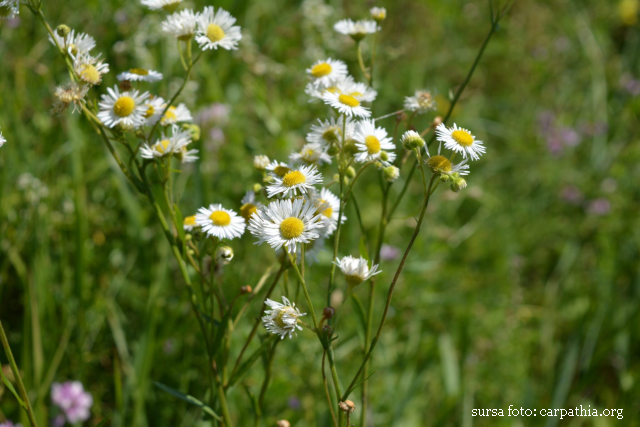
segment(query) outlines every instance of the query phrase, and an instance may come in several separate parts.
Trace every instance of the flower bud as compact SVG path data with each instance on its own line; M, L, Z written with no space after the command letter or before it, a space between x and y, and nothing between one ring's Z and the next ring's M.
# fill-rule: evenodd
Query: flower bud
M454 192L458 192L462 189L466 188L467 184L466 182L463 178L458 176L458 177L452 179L452 181L450 185L450 189Z
M192 141L196 142L200 140L201 132L201 130L199 126L195 124L191 123L184 123L186 124L182 124L182 128L188 131L191 137Z
M276 422L276 427L290 427L291 425L289 421L285 420L280 420Z
M255 183L252 188L252 189L254 192L255 193L259 193L262 189L263 188L261 184L259 183Z
M343 185L348 186L350 181L348 177L346 176L344 176L343 181Z
M446 157L439 155L432 156L426 161L426 165L430 168L433 173L437 173L450 172L452 168L451 162Z
M386 19L387 10L383 7L374 7L370 9L370 13L373 20L374 20L379 24Z
M432 127L434 127L434 128L443 123L443 118L440 116L436 116L433 120Z
M325 307L323 310L323 317L327 319L331 319L335 314L335 310L334 308L329 306L330 307Z
M322 329L323 329L323 331L327 336L331 336L333 332L333 331L330 325L326 324L328 325L324 325Z
M64 39L65 38L68 36L71 30L67 25L61 24L56 28L56 32L58 35L59 36Z
M268 157L265 155L257 155L256 157L255 155L253 162L254 168L261 171L266 169L270 162Z
M252 292L252 287L248 285L241 287L241 294L248 294Z
M335 145L331 145L327 152L330 156L334 156L340 152L340 151L339 147Z
M343 411L347 413L352 413L354 412L356 408L354 402L350 401L351 400L347 400L339 403L339 408Z
M359 151L354 140L350 139L345 142L344 151L347 155L353 155L357 153Z
M419 149L424 147L425 143L424 139L416 132L411 130L404 133L402 137L402 143L405 149L410 150Z
M334 174L333 176L333 180L337 182L339 182L340 178L339 174Z
M218 249L216 255L216 259L220 260L226 263L230 262L233 258L234 256L234 252L232 248L228 246L223 246Z
M380 154L380 159L384 162L388 161L389 157L389 154L385 151L381 151Z
M350 166L346 169L345 174L348 178L353 178L356 176L356 172L354 168L351 166Z
M383 170L383 178L388 182L393 182L399 178L400 170L396 166L390 165L392 166L385 167Z
M381 169L383 165L382 164L381 162L377 161L372 164L379 170Z

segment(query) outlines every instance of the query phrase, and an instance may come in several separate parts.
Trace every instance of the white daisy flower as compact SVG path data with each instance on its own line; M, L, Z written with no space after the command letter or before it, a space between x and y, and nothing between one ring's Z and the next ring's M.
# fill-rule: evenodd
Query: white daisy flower
M241 30L239 26L235 26L236 19L228 11L219 8L216 14L214 7L208 5L199 16L196 36L196 40L199 44L202 50L222 48L229 50L236 50L239 42L242 38Z
M2 147L7 141L3 136L1 130L0 132L0 147Z
M240 214L245 220L248 223L253 214L254 214L265 206L256 200L255 193L254 191L248 191L245 195L241 201Z
M75 72L82 81L91 85L98 85L101 83L103 75L109 72L109 65L97 57L93 57L88 54L79 54L74 57L74 62L73 64Z
M172 13L176 11L182 1L183 0L141 0L141 4L147 7L151 10L158 10L162 9L168 13Z
M370 9L370 14L372 18L373 19L377 22L379 23L384 20L386 19L387 12L385 8L383 7L374 7Z
M336 87L338 92L351 96L355 98L361 102L373 102L377 96L377 92L366 84L364 83L354 81L356 80L351 76L347 76L347 77L337 82Z
M287 198L291 192L291 196L295 196L297 193L304 194L315 185L323 182L322 176L318 171L315 165L301 166L299 169L291 170L282 177L276 175L274 178L275 182L267 187L268 198L272 198L276 195L281 194Z
M270 162L269 158L265 155L256 155L258 156L254 156L253 164L255 169L263 171L264 170L269 166Z
M315 214L316 208L313 204L303 199L297 199L285 199L272 201L267 207L260 210L250 218L249 231L260 240L254 244L259 245L266 242L273 248L277 250L284 246L288 252L295 253L297 243L305 244L319 237L317 229L323 226L319 215Z
M133 68L129 70L121 73L116 76L119 81L128 81L132 82L136 81L151 82L155 82L159 81L163 79L163 75L157 71L139 68Z
M12 20L15 16L19 14L19 0L2 0L0 3L0 20Z
M331 163L331 158L327 152L328 146L324 144L315 142L317 143L306 143L299 152L293 152L288 158L293 162L303 162L307 164L317 164L319 165Z
M179 122L189 122L193 120L192 116L189 110L183 102L177 106L170 106L160 121L161 125L165 126L175 124ZM166 104L162 109L166 108Z
M318 125L311 125L311 132L307 134L306 138L309 143L331 144L335 141L341 144L342 140L343 124L344 126L345 140L353 139L353 133L355 128L355 124L349 116L344 124L342 116L337 119L333 118L323 121L318 118Z
M437 103L434 98L430 91L419 90L415 92L414 96L409 96L405 97L404 104L404 109L411 112L415 112L418 114L422 114L427 112L431 110L437 110Z
M170 156L175 154L179 157L186 153L186 146L192 142L190 133L186 130L181 129L175 124L172 128L172 135L168 136L163 133L156 143L151 146L145 144L140 149L141 157L148 159L160 158Z
M166 107L166 101L162 97L156 96L150 96L144 103L146 110L144 116L146 120L145 125L152 126L156 124L161 117L163 112Z
M195 34L199 15L195 13L191 9L187 9L174 13L167 17L165 21L162 22L162 30L182 41L186 41L192 38Z
M298 324L298 318L307 314L306 313L302 313L295 307L295 303L291 303L287 298L282 296L283 304L277 302L267 298L265 304L269 306L272 310L267 310L262 318L263 323L265 327L270 333L278 335L283 339L288 335L291 339L296 333L296 329L303 330Z
M380 28L374 20L364 20L354 21L350 19L345 19L338 22L334 25L334 30L342 34L351 36L354 40L358 41L365 37L368 34L376 33Z
M313 84L319 87L324 87L335 81L345 78L348 74L347 65L342 61L330 58L317 61L312 67L307 69L306 72L311 79Z
M185 231L191 231L194 229L199 227L199 226L196 222L196 218L195 214L190 216L184 217L183 222L183 227Z
M323 223L322 227L319 231L322 237L327 237L331 236L337 227L340 206L340 202L339 198L326 188L322 188L320 194L314 193L311 199L316 207L316 214L320 215L320 219ZM343 212L341 220L343 224L347 219Z
M355 156L356 161L362 163L374 161L381 161L386 167L395 160L395 145L390 137L387 136L387 131L381 127L376 127L374 120L363 120L357 124L354 136L355 144L359 151Z
M244 233L246 225L244 219L238 215L233 210L225 209L219 204L211 204L209 208L201 207L196 215L196 224L202 227L203 231L212 236L222 239L232 239L240 237Z
M88 54L96 45L94 38L84 33L75 34L75 30L71 30L69 34L65 37L61 37L55 30L53 33L55 40L49 35L49 41L55 46L57 41L58 46L64 51L74 55L81 55Z
M341 259L337 258L334 262L341 270L344 275L347 282L350 286L356 286L373 276L382 272L381 270L378 270L379 265L375 264L369 269L367 260L362 257L358 258L347 256Z
M425 163L430 169L434 173L446 174L452 176L455 174L464 176L469 174L469 167L468 163L469 159L465 158L458 164L452 164L450 160L444 156L441 155L442 142L440 142L437 155L431 156L427 146L425 145L426 152L428 157L425 161Z
M436 135L438 140L444 143L445 148L449 149L462 154L464 159L468 156L473 160L478 160L480 156L485 153L486 148L481 141L477 141L470 131L464 128L460 128L454 123L453 128L448 128L443 124L438 125L436 129Z
M119 89L116 85L114 88L107 88L108 94L102 94L102 101L98 104L101 109L97 116L105 126L114 127L119 124L124 126L136 128L144 124L147 109L144 105L144 102L149 96L148 92L141 94L137 90L127 91L120 93Z
M347 115L349 117L353 116L357 117L368 118L371 114L370 110L361 106L361 102L355 97L350 95L325 91L323 97L324 102L339 111L339 113Z

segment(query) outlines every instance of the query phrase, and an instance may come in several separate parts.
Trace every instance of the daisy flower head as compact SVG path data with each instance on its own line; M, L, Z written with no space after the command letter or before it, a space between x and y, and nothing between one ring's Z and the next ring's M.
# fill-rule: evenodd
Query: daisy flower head
M303 162L306 164L317 164L319 165L331 163L331 158L327 152L329 146L317 142L305 144L299 152L293 152L289 157L292 162Z
M103 62L103 60L98 57L93 57L88 54L79 54L74 57L74 63L73 63L75 72L82 81L90 85L99 85L102 81L102 76L109 72L109 65Z
M327 91L325 91L322 98L325 103L338 110L339 114L343 114L349 117L355 117L368 118L371 114L370 110L361 106L361 101L354 96L338 92L334 93Z
M356 286L373 276L382 272L381 270L378 270L378 265L373 265L369 268L367 260L362 257L356 258L351 256L347 256L341 259L337 258L334 262L341 270L349 286Z
M295 307L295 303L291 303L285 296L282 297L283 303L279 303L267 298L265 304L269 306L272 310L267 310L262 318L263 323L265 327L270 333L278 335L283 339L288 335L291 339L296 333L296 329L302 330L302 327L298 325L298 318L307 314L305 313L301 313L298 308Z
M317 87L327 87L333 82L346 77L348 73L347 65L342 61L329 58L325 60L319 60L306 70L307 74L311 79L313 84Z
M2 0L0 3L0 20L12 20L15 16L19 14L19 0Z
M183 227L185 231L191 231L194 229L199 227L199 226L196 222L196 218L195 214L190 216L184 217L183 222Z
M128 81L132 82L136 81L149 82L156 82L162 80L163 76L162 73L157 72L157 71L140 68L133 68L129 70L121 73L117 75L118 81Z
M270 162L269 158L265 155L256 155L258 156L254 156L253 164L255 169L262 171L263 171L269 166Z
M404 109L407 111L414 112L417 114L422 114L432 110L437 110L437 103L434 98L430 91L418 90L413 96L409 96L405 97L404 104Z
M55 46L56 44L64 51L74 56L88 54L96 45L95 39L92 37L84 33L78 33L77 35L73 29L67 35L63 37L56 31L53 32L53 38L49 35L49 41Z
M144 116L146 120L145 125L152 126L156 124L161 117L164 110L166 106L166 102L162 97L150 95L150 97L144 102L144 106L146 109Z
M121 92L117 86L113 88L107 88L108 94L103 94L101 102L99 104L100 110L97 116L104 125L112 128L119 125L136 128L144 124L146 120L145 115L147 109L143 103L149 96L148 92L141 94L136 90Z
M480 156L485 153L486 148L481 141L476 140L474 135L469 130L458 127L454 122L454 127L448 128L442 123L436 127L436 136L439 141L444 143L445 148L462 154L465 159L469 156L473 160L478 160Z
M274 160L264 168L269 172L269 175L275 178L276 177L282 178L288 173L292 170L292 167L286 163L277 161L278 160Z
M264 205L256 200L255 191L248 191L245 195L241 201L240 214L245 220L248 224L250 219L256 212L264 207Z
M335 142L340 143L343 139L342 134L344 128L345 140L352 139L355 127L355 123L347 116L346 121L342 116L337 119L333 118L323 121L318 118L318 125L311 125L311 132L307 134L306 139L309 143L331 144Z
M426 146L426 144L424 140L418 132L411 130L404 132L401 140L403 145L405 149L409 150L420 149ZM428 155L428 148L427 153Z
M380 161L387 166L395 160L395 147L391 138L387 136L387 132L383 127L376 127L374 120L363 120L357 124L354 136L355 144L358 151L355 156L356 161L362 163L374 161Z
M54 95L57 99L53 106L53 113L60 114L66 110L69 106L73 104L73 108L72 113L74 113L78 110L80 110L85 101L85 97L89 89L89 85L82 85L75 82L70 82L65 85L57 87Z
M0 147L1 147L5 144L7 140L3 137L2 132L1 130L0 132Z
M196 33L196 28L199 15L189 8L175 13L167 17L165 21L162 22L162 30L167 33L175 37L179 40L186 41L191 39Z
M196 216L196 224L202 227L202 230L210 236L216 237L220 239L232 239L240 237L244 233L246 225L244 219L235 212L231 210L223 208L221 204L211 204L208 208L204 207L200 208Z
M289 253L295 253L297 243L305 244L319 237L318 228L322 227L320 216L316 214L316 208L314 204L300 198L275 200L252 216L251 215L249 229L252 234L259 239L255 244L259 245L266 242L273 248L277 250L284 246Z
M236 19L228 12L220 8L216 12L213 6L207 6L199 16L196 36L196 40L199 44L202 50L215 49L219 47L228 50L236 50L239 42L242 38L240 27L234 25Z
M376 33L380 28L374 20L364 20L354 21L350 19L345 19L337 22L334 26L334 30L341 34L348 35L357 42L361 40L368 34Z
M376 99L377 95L377 91L373 89L364 83L354 81L356 80L352 76L348 76L341 80L336 83L336 88L339 93L345 94L351 96L355 98L361 102L372 102Z
M372 19L379 23L386 19L387 12L385 8L383 7L374 7L370 9L370 14Z
M169 107L160 121L161 125L165 126L175 124L179 122L189 122L193 120L191 113L184 103L182 103L177 106L171 106ZM166 108L166 106L162 109Z
M311 199L316 207L316 214L319 215L323 225L319 231L323 238L331 236L337 227L340 206L340 202L339 198L326 188L322 188L320 194L314 193ZM343 224L347 219L343 212L341 220Z
M161 9L169 13L172 13L176 11L182 1L183 0L142 0L141 3L142 5L147 7L151 10L159 10Z
M175 154L179 157L186 153L186 146L192 142L190 134L187 130L182 130L175 124L172 128L172 135L168 136L163 133L158 141L151 146L147 144L140 148L141 156L144 158L149 159L160 158L170 156ZM198 153L196 149L194 153Z
M298 193L303 194L310 190L314 185L321 184L323 181L322 175L318 171L315 165L310 165L306 166L301 166L300 168L291 170L281 177L277 176L274 177L275 182L267 187L268 198L271 198L281 193L284 197L288 197L290 192L293 197Z
M442 174L451 176L468 175L469 173L469 167L468 163L469 159L465 158L458 164L452 164L450 160L446 157L441 155L441 151L442 143L440 143L437 155L431 156L427 147L427 154L428 158L424 162L434 174Z

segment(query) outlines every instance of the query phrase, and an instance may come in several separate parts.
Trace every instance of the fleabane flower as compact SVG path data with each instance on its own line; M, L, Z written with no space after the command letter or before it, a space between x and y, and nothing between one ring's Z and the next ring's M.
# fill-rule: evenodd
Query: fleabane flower
M141 94L136 90L126 91L121 93L117 85L114 88L107 88L108 94L102 94L102 100L99 104L100 110L97 116L105 126L112 128L119 125L136 128L144 124L146 120L145 115L147 109L143 103L149 96L148 92Z
M182 129L175 124L172 128L172 135L168 136L163 133L158 141L151 146L147 144L140 148L141 157L149 159L160 158L174 155L180 159L184 163L194 161L198 158L194 156L199 150L187 150L187 145L192 142L189 131Z
M142 5L147 7L151 10L159 10L161 9L169 13L172 13L176 11L182 1L183 0L142 0L141 3Z
M15 16L19 14L19 0L2 0L0 3L0 20L12 20Z
M342 61L329 58L324 60L320 60L315 63L309 68L306 71L312 82L317 87L325 87L335 81L345 78L348 74L347 65Z
M52 403L60 408L69 424L74 424L81 423L89 419L90 415L90 410L93 404L93 399L91 395L85 391L82 384L78 380L73 382L57 383L53 383L51 390L51 397Z
M204 207L200 208L196 216L196 224L202 227L203 232L206 232L209 236L213 236L222 239L226 239L230 240L242 236L246 227L244 219L232 210L223 208L221 204L211 204L208 208Z
M166 101L162 97L156 96L151 96L144 102L144 106L146 109L144 116L145 120L146 118L145 125L154 126L162 116L163 111L166 107Z
M331 236L337 227L340 206L340 202L339 198L326 188L322 188L320 193L314 193L310 199L316 207L316 214L320 216L320 221L322 222L322 226L318 231L323 238ZM343 211L341 222L344 223L347 219Z
M73 105L72 113L74 113L82 108L82 106L85 102L85 97L89 89L89 86L79 84L75 82L70 82L65 85L57 87L54 95L57 99L53 106L53 112L57 114L61 114L71 105Z
M302 327L298 325L298 318L307 314L306 313L302 313L295 307L295 303L291 303L284 295L282 298L283 303L282 304L267 298L265 304L269 306L272 310L267 310L262 318L263 323L265 327L270 333L278 335L283 339L288 335L291 339L296 333L296 329L302 330Z
M444 156L441 155L441 150L442 144L440 142L437 155L431 156L427 147L425 145L426 152L428 157L425 161L425 163L434 174L443 174L451 176L460 175L469 175L469 167L468 163L469 159L465 158L458 164L452 164L450 160Z
M358 151L355 156L356 161L362 163L374 161L381 161L386 167L394 161L396 156L394 151L395 147L391 138L387 136L387 131L381 127L376 127L374 120L363 120L357 124L354 136L355 144Z
M274 160L265 167L268 172L270 176L282 178L288 173L292 170L292 167L286 163Z
M382 272L383 271L379 270L377 264L369 268L367 260L362 257L356 258L351 256L347 256L341 259L337 258L334 262L341 270L349 286L356 286L373 276Z
M353 117L351 116L366 118L370 117L371 113L369 109L361 106L361 101L354 96L338 92L334 93L327 91L325 91L322 98L325 103L336 109L339 113L344 114L348 117Z
M2 147L7 141L3 136L1 130L0 132L0 147Z
M264 205L256 200L255 191L248 191L245 195L241 201L240 214L245 220L248 224L250 219L259 209L263 209Z
M293 162L303 162L307 164L315 164L319 165L331 163L331 157L327 154L328 146L321 143L316 142L314 143L306 143L299 152L293 152L288 158Z
M199 226L196 222L196 218L195 214L190 216L184 217L183 222L183 227L185 231L191 231L194 229L199 227Z
M351 96L355 98L361 102L372 102L376 99L377 95L377 91L376 91L366 84L361 82L356 82L352 76L348 76L341 80L336 83L336 88L339 93L345 94Z
M469 156L471 160L478 160L480 156L485 153L486 148L481 141L477 141L469 130L459 127L454 123L453 128L448 128L443 124L438 125L436 129L436 135L438 140L444 143L445 148L462 154L465 159Z
M342 116L337 119L333 118L323 121L318 118L318 125L311 125L311 132L307 134L306 139L309 143L318 143L330 145L335 142L341 143L343 138L342 135L344 127L345 136L345 140L352 139L355 125L351 118L347 117L345 122Z
M186 41L194 37L196 30L199 15L190 9L185 9L168 16L165 21L163 21L161 25L163 31L175 37L179 40Z
M92 37L84 33L78 33L77 35L73 29L64 37L60 36L57 32L53 31L53 36L55 39L49 36L49 41L55 46L57 41L57 43L63 51L75 56L88 54L96 45L95 39Z
M241 30L239 26L235 26L236 19L228 12L220 8L215 12L214 6L207 6L199 16L196 36L196 40L199 44L202 50L222 48L229 50L236 50L239 42L242 38Z
M160 121L160 124L164 126L175 124L179 122L189 122L193 120L191 113L184 103L182 103L177 106L171 106L169 107ZM167 107L165 106L163 109Z
M157 71L140 68L133 68L121 73L116 76L119 81L126 81L135 82L139 81L148 82L156 82L162 80L163 76L162 73L157 72Z
M314 185L323 183L322 175L318 171L315 165L310 165L308 166L303 166L297 169L293 169L286 173L284 176L280 177L276 175L274 178L275 182L267 187L268 198L281 194L286 197L288 197L290 192L292 197L298 193L303 194L310 190Z
M345 19L337 22L334 26L334 30L342 34L351 36L356 42L361 40L368 34L376 33L380 28L374 20L364 20L354 21L350 19Z
M99 58L99 54L96 58L88 54L79 54L74 57L73 67L76 74L77 74L81 81L90 85L99 85L102 81L102 76L109 72L109 65Z
M259 245L266 242L273 248L277 250L284 246L289 253L295 253L297 243L305 244L319 237L318 229L322 227L321 216L316 214L316 207L311 203L301 198L289 199L276 200L250 217L249 231L259 240L255 243Z
M254 156L253 164L254 168L258 170L263 171L269 166L270 162L268 156L264 155L258 155Z
M422 114L427 112L431 110L437 110L437 103L434 98L430 91L418 90L413 96L409 96L405 97L404 104L404 109L407 111L414 112L417 114Z

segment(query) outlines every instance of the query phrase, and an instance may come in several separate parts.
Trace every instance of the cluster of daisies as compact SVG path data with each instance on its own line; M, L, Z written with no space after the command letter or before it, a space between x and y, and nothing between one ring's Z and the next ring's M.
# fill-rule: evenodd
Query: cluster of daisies
M16 17L19 13L19 6L20 0L0 0L0 20L10 20Z

